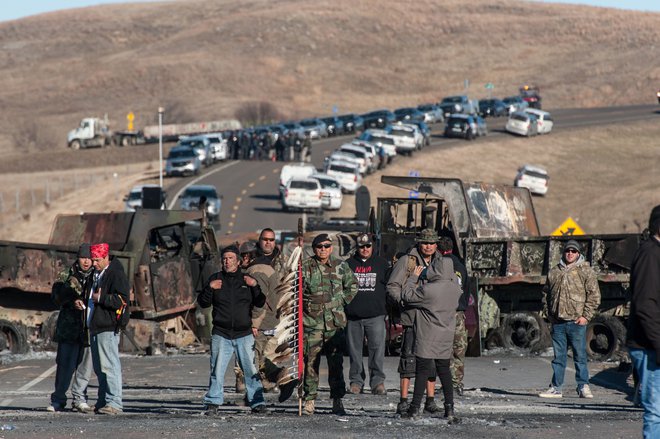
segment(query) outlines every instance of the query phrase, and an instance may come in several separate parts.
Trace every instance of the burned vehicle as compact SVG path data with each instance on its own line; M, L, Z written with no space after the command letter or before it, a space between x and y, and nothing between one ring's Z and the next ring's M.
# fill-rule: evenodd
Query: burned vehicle
M0 241L0 349L18 353L26 352L31 344L41 342L47 344L53 334L58 312L50 297L53 284L59 272L69 267L75 260L79 244L83 242L107 242L111 248L110 255L121 262L130 282L130 303L131 319L121 338L120 350L152 353L166 345L181 347L195 342L194 321L196 297L202 283L217 265L217 245L213 229L207 226L203 211L168 211L153 209L139 209L135 212L95 213L76 215L61 215L56 218L48 244L41 244Z
M498 346L531 350L540 350L550 346L549 327L538 313L542 310L542 290L548 271L559 262L564 241L576 239L584 250L585 257L597 273L602 298L599 313L589 324L587 331L587 351L591 358L602 360L616 356L625 341L625 320L628 314L629 274L632 259L641 237L635 234L571 236L567 237L541 236L530 193L526 188L482 183L466 183L456 179L383 176L381 182L409 190L409 198L378 198L376 219L373 227L381 257L392 258L413 246L415 237L423 228L433 228L442 236L451 236L455 244L455 253L464 259L469 276L468 285L475 303L466 312L466 322L471 339L467 354L478 355L483 350Z

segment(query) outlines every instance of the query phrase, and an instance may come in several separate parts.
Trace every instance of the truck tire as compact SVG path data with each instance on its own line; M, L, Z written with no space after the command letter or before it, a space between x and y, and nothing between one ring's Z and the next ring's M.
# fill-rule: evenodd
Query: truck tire
M547 325L540 317L537 313L529 312L515 312L506 316L503 320L501 328L502 342L503 347L508 348L528 349L531 351L539 351L549 346L550 342L550 333Z
M626 334L626 330L620 319L614 316L598 315L591 320L587 327L586 334L587 354L590 359L598 361L605 361L614 357L625 344Z
M81 144L79 140L75 139L72 141L71 141L70 145L69 145L72 150L78 150L81 148Z
M122 136L120 139L119 146L123 146L122 147L131 145L130 144L130 138L127 136Z
M13 354L19 354L26 353L28 349L27 337L25 328L23 325L5 320L0 320L0 351L8 350Z

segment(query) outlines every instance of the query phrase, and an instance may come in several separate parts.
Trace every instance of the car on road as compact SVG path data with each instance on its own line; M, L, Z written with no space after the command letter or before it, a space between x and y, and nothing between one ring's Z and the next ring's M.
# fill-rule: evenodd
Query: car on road
M546 170L542 167L526 164L519 168L516 176L514 180L514 186L528 188L532 194L541 195L545 195L548 190L548 186L549 176Z
M364 120L361 116L354 114L344 114L337 117L343 122L344 126L344 133L353 133L364 130Z
M201 166L201 162L197 153L191 148L187 146L176 146L171 149L166 160L165 171L165 175L169 177L177 175L196 175L200 172Z
M424 121L426 116L424 112L414 107L406 107L393 110L397 121L407 122L408 121L415 120Z
M143 185L137 185L131 188L128 194L124 197L125 207L124 211L129 212L134 212L138 208L142 207L142 198L143 188L156 188L160 186L157 184L147 184ZM165 199L167 195L163 194L163 199Z
M528 137L534 136L538 134L538 124L536 115L523 111L519 111L511 113L505 126L505 130L511 133Z
M348 153L363 161L365 166L364 173L361 168L361 174L369 174L373 172L377 169L378 165L378 161L376 156L371 152L362 147L351 143L347 143L340 146L339 151L343 153Z
M362 180L362 177L359 170L359 166L356 163L344 161L328 161L326 164L325 173L335 178L342 186L342 190L346 193L354 193L361 184Z
M219 217L221 209L221 198L218 194L215 186L211 185L191 185L186 188L179 198L179 205L182 210L200 210L200 202L205 200L207 217L211 221L217 220Z
M554 122L550 113L548 112L532 108L529 108L525 110L526 113L535 115L537 118L538 130L538 134L546 134L550 132L553 128Z
M455 96L450 96L443 98L439 105L442 110L445 117L446 117L452 114L462 113L463 114L471 114L476 113L477 109L477 104L471 100L465 95L459 95Z
M293 178L305 178L317 172L315 167L313 165L306 163L295 163L289 164L283 166L280 172L279 183L279 189L281 196L284 192L284 190L289 180Z
M398 123L396 124L390 125L386 128L386 132L394 139L397 153L411 155L416 150L420 150L424 145L424 138L417 126L410 124Z
M309 176L312 178L318 180L321 186L322 206L324 209L331 210L340 210L343 200L342 185L333 177L324 173L320 173Z
M422 146L426 146L430 145L431 139L431 130L426 122L420 121L409 121L405 123L407 124L416 126L419 130L423 138ZM444 123L444 116L443 121Z
M509 115L514 112L524 110L529 107L529 104L523 100L521 96L510 96L506 97L502 100L507 108L507 114Z
M504 102L500 99L494 98L489 99L483 99L479 101L479 114L483 117L498 117L505 116L509 113L507 107Z
M377 110L361 115L364 120L364 128L383 128L392 123L396 122L396 117L392 111L385 109L380 109L382 110Z
M423 104L416 107L425 114L424 123L431 124L444 122L444 113L438 104L431 103L429 104Z
M213 165L213 154L210 140L204 136L193 136L191 137L185 137L180 139L177 146L188 147L194 150L198 156L201 163L206 167Z
M457 114L452 114L447 120L444 135L449 138L462 138L468 140L472 140L479 136L483 136L487 135L487 127L483 118L475 115Z
M301 126L298 122L290 121L288 122L283 122L281 125L286 129L289 134L296 136L300 138L303 138L305 134L305 128Z
M344 128L344 122L336 116L332 116L326 117L320 119L326 124L328 136L332 136L343 135L345 131Z
M300 125L304 128L305 133L310 135L311 139L317 139L321 138L328 137L328 133L327 126L323 121L317 118L308 118L300 121Z
M321 183L316 179L308 177L304 178L294 177L289 180L286 184L282 198L282 207L284 211L289 211L294 209L305 210L316 210L322 208L323 203L321 189Z
M227 138L221 133L213 133L204 135L209 141L211 146L212 156L214 162L223 161L228 160L228 145Z
M377 129L370 129L365 131L355 140L360 141L365 141L371 143L384 150L387 157L387 164L391 163L394 158L397 154L394 137L388 134L386 131Z

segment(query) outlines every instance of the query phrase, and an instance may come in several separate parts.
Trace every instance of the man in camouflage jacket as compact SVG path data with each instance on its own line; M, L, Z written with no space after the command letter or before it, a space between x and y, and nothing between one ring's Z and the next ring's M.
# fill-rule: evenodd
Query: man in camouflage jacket
M322 233L313 240L312 246L315 255L303 262L302 272L303 276L303 314L305 367L303 387L305 403L303 414L313 415L319 382L319 372L320 354L325 353L328 364L330 392L333 403L332 413L341 415L345 414L341 398L346 394L346 388L343 371L344 329L347 323L344 307L351 302L357 293L357 284L353 273L348 264L332 255L332 242L328 234Z
M569 344L572 349L576 373L577 393L580 398L593 398L589 385L589 374L587 366L586 337L586 328L589 321L595 314L600 303L600 292L596 274L582 255L579 244L574 240L569 240L564 246L561 262L549 272L543 290L543 313L552 325L552 336L554 355L552 363L553 375L550 387L538 396L546 398L561 398L567 358L567 351Z
M89 346L89 332L86 321L85 307L90 291L93 270L89 244L82 244L79 249L78 258L72 267L61 272L53 286L52 299L60 308L56 328L54 340L58 345L56 360L57 368L55 382L55 390L51 395L51 402L47 409L52 412L63 410L66 405L66 392L72 382L71 390L73 397L73 411L88 412L94 411L86 402L86 391L92 369L91 358Z

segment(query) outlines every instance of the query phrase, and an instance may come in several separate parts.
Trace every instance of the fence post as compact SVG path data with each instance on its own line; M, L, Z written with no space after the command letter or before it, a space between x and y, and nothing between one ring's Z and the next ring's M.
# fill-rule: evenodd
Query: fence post
M51 200L50 199L50 190L49 179L46 179L45 186L45 203L48 205L50 205Z
M4 201L2 192L0 192L0 213L3 213L5 209L4 208Z
M15 197L16 211L18 214L20 211L20 189L16 189Z

